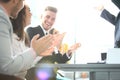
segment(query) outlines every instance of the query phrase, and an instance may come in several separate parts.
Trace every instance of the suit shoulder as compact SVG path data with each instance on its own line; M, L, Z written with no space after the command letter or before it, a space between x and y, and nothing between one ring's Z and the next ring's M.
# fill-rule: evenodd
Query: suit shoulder
M41 26L37 25L39 26L32 27L30 26L26 28L28 29L37 29Z

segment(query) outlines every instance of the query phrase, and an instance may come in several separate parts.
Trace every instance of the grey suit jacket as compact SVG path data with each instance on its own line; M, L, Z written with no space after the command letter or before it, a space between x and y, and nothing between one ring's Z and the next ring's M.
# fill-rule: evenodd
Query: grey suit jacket
M33 50L31 48L27 50L20 55L16 57L16 58L12 56L13 53L12 48L12 44L11 46L12 42L12 37L13 31L11 23L9 19L9 16L5 13L4 9L0 6L0 73L5 74L14 75L22 71L25 71L31 67L32 63L33 62L35 57L33 55Z

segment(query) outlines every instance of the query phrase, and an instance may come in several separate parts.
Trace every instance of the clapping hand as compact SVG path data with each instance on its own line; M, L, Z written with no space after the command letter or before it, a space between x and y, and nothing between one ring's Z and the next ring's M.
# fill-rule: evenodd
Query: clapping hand
M105 8L104 7L103 5L100 5L93 8L97 9L95 10L101 11Z
M66 33L65 32L61 34L57 33L59 34L55 34L53 35L54 37L54 46L57 46L57 48L60 47L61 44L64 37Z
M70 55L82 45L79 43L75 43L75 44L71 46L68 50L68 52L67 52L69 56L72 56Z
M53 53L49 53L43 54L43 53L48 50L52 52L52 50L55 50L53 48L55 47L51 44L53 44L53 40L54 40L52 35L47 35L41 38L38 37L41 35L37 34L39 35L35 35L31 41L31 46L38 56L47 56L52 54ZM38 38L39 38L39 39L38 40Z

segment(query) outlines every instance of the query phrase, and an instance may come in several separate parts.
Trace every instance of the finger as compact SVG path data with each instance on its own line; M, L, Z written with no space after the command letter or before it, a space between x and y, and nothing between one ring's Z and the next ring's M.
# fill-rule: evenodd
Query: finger
M38 34L34 36L31 41L34 41L38 39L40 35Z
M41 35L38 34L34 36L31 41L30 45L33 46L36 42L36 41L39 37Z
M50 48L44 52L40 54L42 55L40 56L47 56L52 55L52 53L54 50L54 48L50 47L52 48Z
M42 40L47 41L52 39L52 35L49 34L37 40L40 41L42 38Z
M49 48L52 44L53 39L52 35L47 35L43 37L38 40L39 41L40 41L42 40L43 46L44 44L43 49L45 49ZM40 47L41 47L41 46L40 45Z
M74 44L74 45L70 47L70 50L74 51L75 50L80 47L80 43L78 43Z
M53 33L54 34L59 34L59 31L55 29Z
M77 46L75 47L80 47L82 45L79 43L74 44Z
M53 40L53 36L52 35L48 35L48 37L47 35L45 39L44 37L44 43L48 45L48 46L52 46Z

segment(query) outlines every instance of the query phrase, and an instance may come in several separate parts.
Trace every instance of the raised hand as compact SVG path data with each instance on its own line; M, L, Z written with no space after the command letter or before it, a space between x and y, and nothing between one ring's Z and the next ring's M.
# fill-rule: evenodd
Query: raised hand
M48 50L53 51L51 50L55 50L53 48L55 47L51 44L53 44L53 40L54 40L52 35L48 34L50 35L47 35L39 39L38 40L39 36L40 35L35 35L31 41L31 46L35 52L36 52L38 56L47 56L52 54L53 53L48 53L44 54L42 53Z
M55 50L53 49L55 48L51 47L49 48L45 51L40 54L41 55L43 56L52 55L51 53Z
M70 56L72 56L70 55L82 45L80 43L76 43L69 48L68 45L69 44L64 44L66 43L62 44L60 48L59 49L60 53L62 54L66 53Z
M100 5L93 8L97 9L95 10L101 11L105 8L104 7L103 5Z
M82 45L80 43L76 43L69 48L67 54L68 52L69 56Z
M52 35L54 36L54 46L58 46L56 47L59 48L65 35L67 33L64 33L60 34L56 34Z
M53 28L48 32L51 34L59 34L59 31L54 28Z
M55 29L54 28L53 34L59 34L59 31Z

